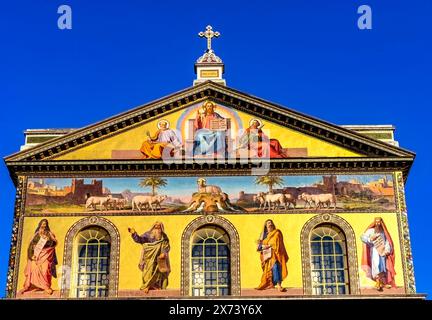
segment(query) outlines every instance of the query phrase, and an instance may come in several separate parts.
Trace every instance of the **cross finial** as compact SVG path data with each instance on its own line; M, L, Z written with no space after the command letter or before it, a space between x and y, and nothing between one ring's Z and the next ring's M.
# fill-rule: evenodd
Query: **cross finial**
M211 42L213 37L219 37L220 35L220 33L216 31L215 33L210 25L208 25L205 32L199 32L199 37L203 37L207 38L207 51L212 51L211 46Z

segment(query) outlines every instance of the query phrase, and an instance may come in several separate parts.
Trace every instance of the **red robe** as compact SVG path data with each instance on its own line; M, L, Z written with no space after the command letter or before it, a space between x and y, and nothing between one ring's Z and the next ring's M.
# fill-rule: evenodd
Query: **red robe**
M249 150L256 150L258 157L268 156L270 158L287 158L283 152L283 148L280 143L277 139L270 139L265 135L261 129L256 130L256 129L252 130L258 133L258 141L251 141L251 129L250 127L245 130L244 136L247 136L248 140L248 144L247 145ZM269 154L263 154L263 146L265 153L269 152Z
M47 243L37 256L35 260L32 260L33 250L34 247L40 239L37 233L33 237L31 243L29 247L29 255L25 269L25 280L23 288L23 292L30 290L33 287L38 288L44 290L49 290L51 287L51 281L53 276L56 277L56 273L55 266L57 263L55 248L56 244L57 243L50 239Z
M380 221L386 238L390 245L392 249L390 254L386 257L386 267L387 271L386 278L386 284L390 284L394 289L396 286L394 278L396 274L394 267L395 261L394 247L392 239L383 221ZM371 271L372 266L371 261L371 255L370 248L367 244L363 243L362 260L361 266L369 279L376 280L372 278ZM375 221L366 228L365 232L370 229L375 227Z

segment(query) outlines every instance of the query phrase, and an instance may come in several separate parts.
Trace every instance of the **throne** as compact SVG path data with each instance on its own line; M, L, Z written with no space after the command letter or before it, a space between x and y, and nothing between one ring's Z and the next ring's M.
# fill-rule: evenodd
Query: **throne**
M231 136L231 119L216 119L211 121L210 128L212 130L219 131L223 131L225 134L225 157L227 157L231 154L233 145L233 140ZM196 130L194 126L194 119L188 119L187 122L188 126L186 134L185 141L186 156L189 157L209 158L213 158L217 157L214 154L210 155L193 155L194 142L194 138L196 133Z

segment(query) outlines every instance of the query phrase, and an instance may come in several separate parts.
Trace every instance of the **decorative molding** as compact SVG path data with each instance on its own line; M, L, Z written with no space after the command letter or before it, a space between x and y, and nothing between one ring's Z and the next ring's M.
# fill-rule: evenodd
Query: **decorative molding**
M102 217L94 216L89 216L74 223L67 233L65 239L63 265L63 271L69 270L70 271L74 270L72 264L73 260L73 249L75 237L82 229L93 226L96 226L104 228L110 236L111 240L110 257L109 286L108 297L117 297L118 291L119 265L120 251L120 235L115 225L110 221ZM69 298L70 294L71 280L71 272L62 272L61 289L61 298Z
M25 159L31 161L39 159L51 158L66 150L74 150L72 149L94 139L104 138L115 131L126 128L130 129L137 125L150 121L158 117L164 112L165 116L169 111L173 112L183 108L187 105L186 99L192 103L206 99L204 92L207 91L203 87L206 83L188 88L170 95L140 106L122 113L118 115L88 126L61 137L49 141L28 150L21 151L7 157L7 160ZM55 147L61 147L60 153ZM52 154L48 153L51 148Z
M16 297L19 266L19 258L21 250L20 250L22 238L22 223L24 214L25 194L26 187L27 183L27 178L19 175L16 191L13 222L12 225L12 231L10 247L9 259L7 275L6 282L6 298L12 298Z
M396 183L397 187L397 200L399 205L400 213L398 216L398 225L401 251L404 274L405 289L406 293L412 294L416 294L416 289L414 271L414 265L413 261L409 230L408 221L407 211L405 199L404 184L403 176L401 172L396 172L394 175L394 179Z
M36 161L54 158L63 153L99 140L108 136L131 128L135 126L155 119L164 114L180 110L192 104L205 99L209 99L226 104L236 109L279 124L283 126L340 146L371 157L409 157L413 161L414 153L368 137L345 128L333 125L324 121L316 119L267 101L239 92L239 91L208 81L203 83L131 110L89 126L83 128L66 135L24 151L16 153L6 158L6 162L21 161Z
M301 113L288 108L257 97L246 94L232 88L213 83L209 83L215 87L213 91L214 100L226 103L239 110L254 114L264 119L281 124L283 126L298 130L309 135L314 135L319 138L330 142L334 144L343 144L349 149L356 149L371 155L378 156L377 151L381 151L385 150L384 155L394 154L403 155L415 155L412 152L407 150L384 143L353 131ZM372 146L374 148L367 148Z
M25 175L30 177L43 175L54 177L59 175L102 176L143 176L143 172L147 175L168 175L172 176L181 175L190 176L200 174L222 175L243 174L249 175L260 168L257 164L243 163L234 159L234 161L226 160L219 162L207 160L199 161L180 161L170 164L152 161L96 161L26 162L16 163L8 167L14 180L17 175ZM388 159L358 158L313 158L301 159L272 159L271 162L265 163L271 173L300 174L304 173L317 175L324 174L372 174L378 171L389 175L395 171L402 171L406 179L411 163L409 159L402 159L398 158Z
M15 205L15 211L13 223L8 273L7 273L6 296L12 298L16 296L19 267L19 255L21 251L22 231L24 215L35 217L38 215L25 215L24 209L26 194L27 177L19 176L18 180ZM416 294L414 271L405 199L403 175L400 171L393 174L396 193L397 207L401 212L397 213L400 243L406 294ZM347 237L348 253L350 253L349 248L356 248L354 235L352 245L348 243L351 228L346 221L331 212L323 212L309 220L303 228L301 236L304 291L307 295L307 288L311 289L311 278L305 278L310 272L310 259L306 255L310 257L309 236L311 230L320 223L333 223L342 229ZM185 239L185 233L189 228L190 234L201 225L208 224L216 224L228 231L228 227L232 226L234 234L238 235L231 223L223 217L208 215L196 219L190 223L183 234L182 241L182 284L190 276L188 268L189 260L184 259L183 254L190 254L189 250L185 250L185 240L190 240L190 236ZM110 231L99 223L105 220L107 225L112 225L115 231L109 232L114 245L114 233L119 240L119 234L112 223L100 216L89 217L86 212L87 217L77 222L69 231L65 240L65 262L68 242L72 245L71 231L79 222L88 221L80 229L88 225L100 225ZM357 259L351 259L351 255L348 255L350 271L350 290L353 295L358 289L358 285L353 287L353 276L358 283ZM118 280L116 275L115 280L110 279L110 296L115 297L117 293ZM67 177L64 175L60 175L52 172L48 175L42 177ZM169 176L185 176L180 172L170 172ZM118 256L119 244L115 256L117 258L116 267L118 275ZM189 289L181 291L183 296L189 294ZM286 171L271 170L275 175ZM208 169L208 174L219 175L219 172L212 172ZM364 172L359 174L378 174L378 172ZM64 215L53 215L38 217L45 218ZM233 296L235 291L233 278L232 291ZM238 275L238 288L240 288L240 275ZM242 175L238 171L230 175ZM114 172L103 176L115 176ZM231 268L231 273L233 277L235 268ZM346 229L342 228L344 220L346 224ZM225 220L226 222L227 227L221 226ZM146 175L153 175L153 172L146 172ZM62 297L68 297L62 290ZM356 265L354 273L350 270ZM344 174L333 171L332 174ZM112 247L111 255L113 255L114 247ZM112 259L110 268L114 266ZM331 172L321 172L326 175ZM231 263L233 263L235 257L232 257ZM187 288L189 288L189 281L187 280ZM236 250L239 254L239 245ZM115 291L112 287L115 282ZM238 273L240 269L238 260L238 269ZM196 225L191 225L197 220ZM306 227L309 231L306 235ZM70 256L73 250L70 249ZM75 214L79 216L84 214ZM299 175L303 173L295 173ZM185 279L186 272L188 273Z
M119 177L123 178L134 177L160 176L173 177L179 177L186 176L190 177L197 176L239 176L250 175L250 167L243 170L234 170L227 165L219 165L216 172L207 166L196 164L192 165L192 170L184 170L179 167L171 168L174 170L160 170L158 165L153 164L152 166L148 167L148 171L144 172L138 169L134 172L108 171L104 172L100 171L95 172L89 171L84 166L79 170L68 172L47 172L39 173L35 172L25 175L29 178L91 178L96 177L106 178L110 177L112 178ZM296 171L292 171L287 168L278 169L273 167L269 169L269 175L291 175L295 176L302 175L310 176L313 175L368 175L393 174L395 171L379 170L365 170L358 172L347 171L336 166L329 170L324 168L320 168L315 171L310 168L306 170L304 169Z
M230 262L231 284L231 296L240 296L241 292L240 279L240 242L238 232L232 223L226 219L217 215L205 215L195 219L189 223L183 232L181 243L181 296L188 296L190 289L190 276L191 278L190 264L191 238L193 234L197 229L206 225L212 225L220 227L226 231L230 240Z
M167 164L160 161L145 160L139 161L117 160L71 161L55 161L56 157L113 136L208 99L246 113L353 151L367 156L347 158L302 158L272 159L268 163L270 174L308 175L331 174L368 174L401 172L394 173L397 202L397 215L406 295L416 293L412 255L404 190L404 183L414 159L412 152L384 143L355 132L300 113L212 82L205 82L196 86L183 90L94 124L41 144L33 148L19 152L5 158L8 169L16 186L16 195L6 285L6 297L11 298L16 297L24 217L87 216L74 224L66 234L63 267L71 267L74 237L79 231L88 226L99 226L105 228L111 236L111 245L109 291L109 297L117 297L119 268L120 235L114 224L101 216L88 217L88 213L56 214L45 216L25 213L26 186L28 177L100 177L153 176L240 175L250 174L252 168L257 167L252 163L242 163L234 158L208 164L209 160L200 160L190 159ZM226 230L230 237L231 251L231 295L240 296L240 252L239 237L234 225L222 216L207 215L195 219L185 229L182 236L182 260L181 271L182 295L189 295L190 267L190 239L193 232L198 228L207 224L216 225ZM332 211L328 213L322 212L309 220L303 228L301 235L301 247L304 294L311 294L310 263L310 249L309 240L310 232L318 225L324 223L333 223L343 230L347 239L348 262L351 294L359 294L359 284L355 235L350 225L343 219L335 214L340 211ZM66 286L68 274L62 273L62 283L61 298L69 297L69 290ZM315 212L293 212L294 214ZM100 212L105 216L111 215Z
M349 280L350 294L352 295L356 295L360 294L360 287L358 271L357 254L357 249L355 235L354 231L348 222L339 216L329 213L324 213L315 216L306 222L302 229L300 242L301 244L302 269L303 275L303 289L305 295L312 295L311 264L310 239L311 232L317 227L322 224L333 224L342 230L346 238Z
M107 217L112 216L118 217L119 216L125 217L126 216L130 217L137 216L159 216L162 214L165 216L195 216L198 214L192 211L188 212L175 211L171 212L151 211L141 211L122 210L109 212L103 211L81 212L53 213L35 213L25 214L26 217L38 217L42 218L59 217L85 217L91 214ZM235 213L233 212L218 212L220 216L236 214L251 215L249 214L258 215L266 215L270 214L285 215L293 215L316 214L318 213L323 214L327 213L338 214L345 214L352 215L376 213L395 213L395 210L365 210L349 211L341 209L334 210L333 208L328 209L326 208L318 210L309 208L305 209L283 209L268 211L248 211Z

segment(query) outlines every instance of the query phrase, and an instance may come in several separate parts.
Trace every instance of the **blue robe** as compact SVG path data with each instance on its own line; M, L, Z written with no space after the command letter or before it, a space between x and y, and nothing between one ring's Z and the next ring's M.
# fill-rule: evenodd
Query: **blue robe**
M217 131L209 129L209 122L207 117L202 124L200 121L200 126L198 127L196 132L194 136L193 151L193 155L213 155L219 152L225 153L225 146L226 142L225 138L226 136L225 131ZM224 118L217 113L213 113L209 118L222 119Z

